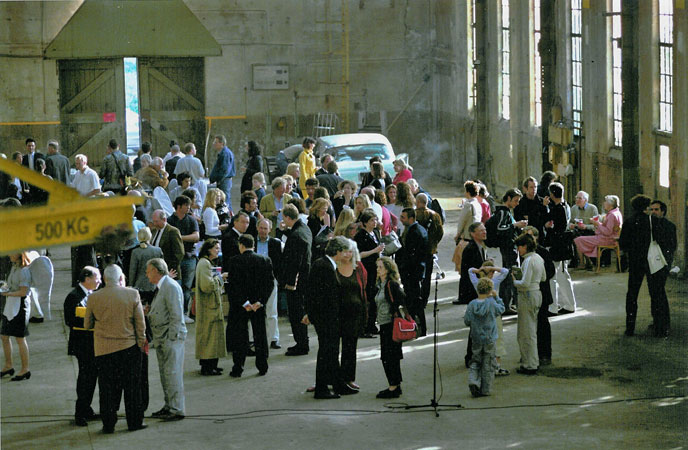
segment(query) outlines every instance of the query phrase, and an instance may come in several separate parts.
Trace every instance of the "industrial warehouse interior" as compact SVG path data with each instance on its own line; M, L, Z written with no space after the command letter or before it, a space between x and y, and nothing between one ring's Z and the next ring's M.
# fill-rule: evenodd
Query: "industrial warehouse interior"
M4 257L32 253L50 274L41 279L32 261L30 290L1 297L4 357L0 382L0 446L7 449L122 448L351 449L365 445L379 448L683 448L688 437L688 11L685 0L62 0L0 1L0 281L10 281L23 262ZM218 359L225 373L208 376L198 344L206 332L197 310L201 295L202 238L189 243L180 227L184 247L176 275L186 338L181 340L182 413L170 416L169 374L163 368L155 328L140 383L147 377L143 423L131 425L127 387L111 434L104 413L102 383L92 391L91 417L79 417L79 380L87 369L71 350L74 311L67 311L67 296L79 289L76 277L85 264L79 249L90 248L107 290L112 272L106 273L108 250L132 236L136 244L110 253L132 253L142 234L132 232L132 210L160 245L158 209L171 223L178 209L172 186L185 176L197 194L187 218L195 214L203 226L200 234L225 242L244 214L254 228L255 253L260 254L260 223L287 224L286 203L276 200L285 171L295 170L294 192L301 192L305 206L326 204L324 228L337 235L333 219L347 208L365 217L351 197L351 208L336 206L346 186L314 199L305 180L331 167L322 162L330 154L340 181L353 180L355 196L373 170L371 156L396 180L378 185L398 228L398 264L408 306L406 204L390 202L386 191L397 184L398 160L440 214L442 234L424 264L426 334L402 344L403 392L393 393L382 335L361 334L354 360L355 381L319 400L316 367L323 364L325 328L307 326L311 350L303 350L291 309L294 292L308 300L320 282L283 282L291 261L272 259L276 279L274 337L268 325L269 369L250 353L241 369L236 346ZM543 308L551 331L550 357L540 354L540 367L527 368L525 301L504 301L505 313L499 320L498 369L489 395L472 395L470 358L463 360L474 338L462 297L462 282L472 288L456 247L481 240L461 231L468 202L476 196L493 218L516 188L522 204L527 199L529 185L545 198L542 224L508 206L511 230L527 225L554 237L554 205L567 204L566 228L572 233L585 229L572 215L597 205L593 219L587 218L592 239L614 216L618 221L608 242L595 242L590 253L576 238L568 243L573 255L559 260L551 286L555 310ZM233 219L212 235L204 211L211 191L224 196ZM250 269L246 279L218 281L225 325L232 322L233 292L255 290ZM202 175L167 164L176 153L197 162ZM150 187L139 176L149 163L166 183ZM5 324L25 314L24 336L5 335ZM107 172L120 153L141 171ZM213 178L229 150L237 173ZM664 253L661 272L652 272L647 245ZM55 172L54 156L65 156L66 181ZM673 226L673 246L669 252L658 235ZM13 298L43 307L12 312ZM629 312L630 292L641 282L636 312ZM311 137L315 162L312 168L302 161ZM92 172L97 185L82 191L84 174ZM637 210L639 193L657 209ZM373 276L367 307L379 301ZM664 303L657 301L657 273L666 292ZM376 244L364 251L356 236L363 267ZM634 235L638 222L659 227ZM313 256L323 228L312 230ZM513 269L496 247L498 266ZM557 238L538 241L552 252ZM250 169L257 147L260 170ZM486 194L469 194L474 185L484 187ZM638 242L646 240L638 265Z

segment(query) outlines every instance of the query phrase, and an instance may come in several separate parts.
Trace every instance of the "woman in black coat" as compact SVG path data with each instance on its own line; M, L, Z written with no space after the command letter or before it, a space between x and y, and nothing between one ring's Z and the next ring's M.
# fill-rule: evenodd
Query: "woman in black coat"
M261 154L261 149L255 141L249 141L247 145L249 158L246 165L245 172L242 178L240 192L242 193L253 189L252 178L254 174L263 171L263 162Z
M372 209L365 209L359 216L361 227L354 238L360 254L362 263L368 274L366 290L367 298L372 299L377 291L376 286L377 269L376 262L381 253L384 249L384 244L381 243L379 230L377 229L378 219L376 215ZM368 302L368 317L366 329L363 337L371 338L377 331L375 326L376 314L375 302Z
M387 389L382 390L377 394L376 398L399 398L402 394L401 384L402 378L399 361L403 358L402 343L393 341L393 326L394 318L399 316L399 306L405 306L405 296L400 284L399 272L395 262L389 257L384 256L378 259L376 263L377 274L376 293L373 301L377 304L378 320L380 327L381 359L389 385Z

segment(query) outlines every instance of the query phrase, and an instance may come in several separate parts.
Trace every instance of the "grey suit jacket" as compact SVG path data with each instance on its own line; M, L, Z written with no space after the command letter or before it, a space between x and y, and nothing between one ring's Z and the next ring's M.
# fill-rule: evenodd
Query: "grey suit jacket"
M150 310L148 315L150 322L153 340L153 346L156 346L158 341L169 340L173 341L178 340L185 340L187 332L183 317L183 295L182 290L178 283L168 276L165 276L158 292L152 301Z
M146 275L146 265L149 260L155 258L163 258L162 250L158 247L149 245L145 248L137 247L132 251L131 256L129 272L129 284L133 287L142 291L153 291L156 287L151 284Z
M65 184L69 185L70 181L70 164L69 159L60 153L46 156L46 174L52 176L54 180L57 180Z

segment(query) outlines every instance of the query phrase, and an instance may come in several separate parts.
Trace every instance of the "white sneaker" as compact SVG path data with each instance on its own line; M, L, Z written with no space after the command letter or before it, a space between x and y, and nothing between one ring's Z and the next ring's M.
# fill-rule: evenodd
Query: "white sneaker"
M195 320L191 318L187 315L184 315L184 323L187 324L194 323L195 321Z

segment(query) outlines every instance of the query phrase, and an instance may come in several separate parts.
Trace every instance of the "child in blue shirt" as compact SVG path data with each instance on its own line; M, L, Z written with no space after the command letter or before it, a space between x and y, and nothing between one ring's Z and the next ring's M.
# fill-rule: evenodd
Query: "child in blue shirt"
M505 308L502 301L496 294L492 280L488 278L481 278L477 285L478 298L471 301L468 306L464 318L464 323L470 327L470 333L472 340L472 357L470 363L468 380L471 393L474 397L490 395L491 389L495 374L496 363L495 344L498 336L497 325L497 317L503 313Z

